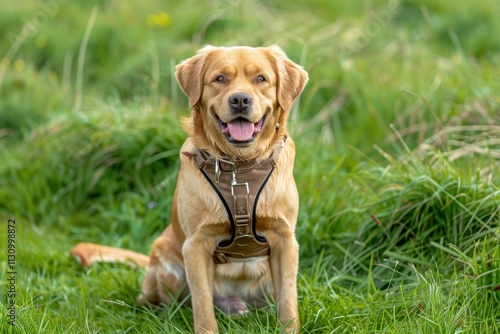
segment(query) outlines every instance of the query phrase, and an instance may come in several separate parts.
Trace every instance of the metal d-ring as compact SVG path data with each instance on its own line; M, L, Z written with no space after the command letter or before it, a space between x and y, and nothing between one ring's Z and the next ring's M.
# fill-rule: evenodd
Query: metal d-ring
M245 186L246 188L246 194L248 197L249 193L249 187L248 182L238 182L236 179L236 164L233 162L223 159L215 159L215 179L216 183L219 183L220 175L220 162L226 163L227 164L231 166L232 174L232 178L230 182L232 195L234 196L234 187L239 186Z
M231 183L232 184L236 182L236 168L235 163L224 159L221 159L215 158L215 179L216 183L219 183L220 175L221 172L220 167L220 162L222 162L230 165L232 170L232 180L230 181Z

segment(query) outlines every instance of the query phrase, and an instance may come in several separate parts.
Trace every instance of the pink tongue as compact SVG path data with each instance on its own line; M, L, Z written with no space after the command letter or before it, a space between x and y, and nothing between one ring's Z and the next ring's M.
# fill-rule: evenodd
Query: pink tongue
M238 141L246 141L250 140L254 133L254 124L246 121L241 120L237 120L232 122L228 123L229 132L232 138Z

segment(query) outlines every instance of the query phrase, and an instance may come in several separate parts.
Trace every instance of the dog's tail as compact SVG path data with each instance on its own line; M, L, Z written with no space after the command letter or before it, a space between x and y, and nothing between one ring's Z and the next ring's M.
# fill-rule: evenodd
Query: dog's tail
M83 242L78 244L71 250L70 255L76 258L82 266L86 268L90 267L93 263L100 262L123 263L128 265L133 268L140 268L147 267L149 263L149 256L144 255L133 251L111 247L90 243L85 243Z

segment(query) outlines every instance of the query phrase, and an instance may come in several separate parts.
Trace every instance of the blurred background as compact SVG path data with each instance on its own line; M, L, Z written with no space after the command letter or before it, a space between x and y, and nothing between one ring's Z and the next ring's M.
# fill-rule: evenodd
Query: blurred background
M139 312L132 306L143 274L117 266L101 266L84 272L67 254L77 241L89 241L148 253L152 242L169 222L171 200L177 174L179 149L186 136L180 128L179 118L189 114L187 100L174 81L174 66L206 44L262 46L276 44L309 72L310 82L290 113L290 132L297 145L295 172L301 198L297 236L301 245L301 314L305 332L356 329L362 332L433 332L429 324L417 319L415 312L446 328L481 333L498 333L500 265L499 234L500 84L500 3L495 0L458 1L446 0L375 0L339 1L335 0L261 1L227 0L170 2L157 0L129 1L28 0L2 3L0 15L0 218L17 220L19 281L19 320L28 334L41 323L52 333L67 328L92 332L153 331L168 325L190 328L189 313L170 308L162 315ZM432 303L428 282L442 287L442 304ZM245 324L226 319L228 331L242 332ZM439 312L447 307L456 310L448 319ZM347 315L355 313L365 317L361 324ZM5 253L1 251L2 271L6 271ZM155 326L142 328L144 317ZM462 305L475 305L474 310L462 311ZM262 318L256 317L253 324L262 324ZM5 229L0 235L6 241Z

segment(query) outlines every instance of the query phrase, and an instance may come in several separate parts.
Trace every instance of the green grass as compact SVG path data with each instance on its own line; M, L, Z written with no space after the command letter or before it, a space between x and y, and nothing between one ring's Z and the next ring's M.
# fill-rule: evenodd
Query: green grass
M121 265L99 264L85 271L67 253L77 241L90 241L148 253L153 240L169 222L171 200L179 165L177 157L184 138L178 119L189 112L187 102L174 80L173 67L205 44L224 45L281 45L290 57L308 70L311 80L290 116L290 131L298 146L295 173L301 199L297 236L301 246L298 284L302 333L500 333L500 37L499 4L492 0L466 1L437 0L391 1L224 1L202 2L188 0L176 5L157 0L124 2L101 0L60 4L46 15L38 1L3 3L0 19L0 216L2 222L0 264L2 299L0 333L191 333L193 316L186 301L156 309L140 308L135 301L144 273ZM276 318L276 306L271 302L263 309L254 311L243 320L217 315L222 333L279 333L281 325ZM7 223L8 219L16 219L16 328L8 325L7 310ZM44 16L34 30L23 35L25 22Z

